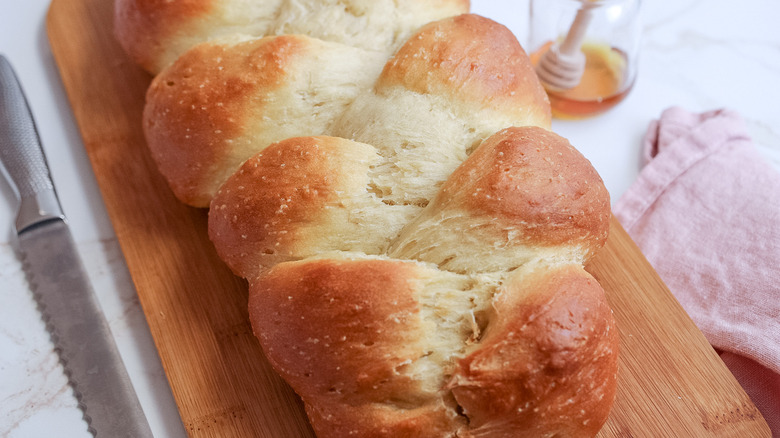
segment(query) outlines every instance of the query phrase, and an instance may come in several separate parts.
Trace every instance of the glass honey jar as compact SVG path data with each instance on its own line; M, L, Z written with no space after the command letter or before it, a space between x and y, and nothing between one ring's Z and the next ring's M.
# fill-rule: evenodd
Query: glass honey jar
M562 119L577 119L594 116L612 108L624 99L633 87L636 78L641 30L640 17L640 0L530 0L529 35L526 48L548 94L554 117ZM558 74L573 76L566 81L555 81ZM572 66L560 65L579 57L579 68L575 61ZM580 70L576 74L566 69Z

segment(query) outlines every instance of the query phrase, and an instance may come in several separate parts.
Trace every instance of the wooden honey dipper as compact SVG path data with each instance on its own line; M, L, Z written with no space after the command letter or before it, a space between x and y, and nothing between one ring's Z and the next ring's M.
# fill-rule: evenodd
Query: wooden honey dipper
M553 44L548 51L544 53L536 67L537 74L543 85L562 90L571 89L579 84L585 68L585 55L580 49L586 33L587 28L592 18L592 8L598 4L592 1L584 1L581 9L577 13L564 41L560 44Z

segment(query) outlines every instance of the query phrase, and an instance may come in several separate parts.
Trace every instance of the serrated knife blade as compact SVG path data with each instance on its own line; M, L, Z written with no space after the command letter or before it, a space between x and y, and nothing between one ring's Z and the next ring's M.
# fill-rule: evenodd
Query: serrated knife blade
M32 116L20 84L9 62L0 54L0 156L6 175L17 190L20 200L16 226L23 266L46 325L88 425L89 432L98 437L127 437L140 438L153 436L105 318L77 251L65 217L61 209Z

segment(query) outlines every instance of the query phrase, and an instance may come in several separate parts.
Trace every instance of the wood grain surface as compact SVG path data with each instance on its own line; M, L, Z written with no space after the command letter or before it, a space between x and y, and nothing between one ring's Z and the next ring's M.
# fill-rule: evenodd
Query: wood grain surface
M53 0L46 23L51 46L109 214L129 268L186 429L192 437L250 437L293 438L313 436L298 398L270 367L249 327L246 304L246 283L232 275L217 256L206 234L206 211L187 207L175 199L148 154L140 125L145 93L151 78L126 57L114 39L112 30L113 0ZM605 287L617 320L621 342L617 401L600 437L770 437L769 428L751 401L617 221L613 219L608 244L587 268Z

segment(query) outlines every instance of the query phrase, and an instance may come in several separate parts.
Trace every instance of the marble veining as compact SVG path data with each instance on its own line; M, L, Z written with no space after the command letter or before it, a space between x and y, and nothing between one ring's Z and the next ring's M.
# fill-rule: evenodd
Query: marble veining
M0 288L3 292L3 305L0 309L0 373L4 376L0 380L0 429L9 437L90 436L78 406L40 315L13 245L0 245ZM79 252L139 396L144 407L160 399L169 401L167 409L147 412L150 419L160 415L178 417L141 308L117 241L113 238L79 243ZM175 427L169 427L170 432L164 436L176 436ZM56 416L56 423L41 419Z
M39 313L14 249L8 244L0 246L0 287L3 304L0 308L0 352L0 373L3 377L0 381L2 431L9 437L42 436L47 432L53 436L64 431L69 436L77 436L78 431L86 434L86 428L74 397ZM63 422L58 422L49 430L45 423L38 420L46 412L57 412Z

